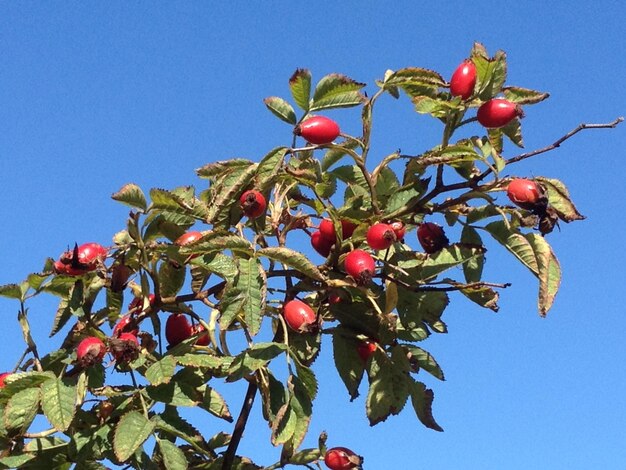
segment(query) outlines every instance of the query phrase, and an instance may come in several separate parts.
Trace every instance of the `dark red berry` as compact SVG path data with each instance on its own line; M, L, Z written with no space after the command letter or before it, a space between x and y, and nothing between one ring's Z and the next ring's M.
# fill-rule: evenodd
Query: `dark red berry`
M134 361L138 357L140 350L139 342L137 336L131 333L124 332L120 334L118 338L112 338L109 340L110 350L117 363L126 363Z
M466 60L459 65L453 74L450 81L450 91L452 96L459 96L464 100L470 98L473 93L477 75L476 67L471 60Z
M442 227L437 224L430 222L426 222L419 225L417 231L418 240L425 252L429 254L436 253L450 243Z
M190 231L185 233L176 239L173 243L179 246L184 246L192 243L202 238L203 234L198 231Z
M73 249L64 252L54 264L54 271L58 274L63 274L71 276L77 276L82 275L90 271L94 271L104 260L108 254L108 250L98 243L89 242L79 246L76 244Z
M324 257L328 257L335 242L334 240L332 241L329 240L322 235L320 231L315 231L311 236L310 240L313 247L318 253Z
M389 224L393 230L396 236L397 240L402 241L404 240L404 237L406 233L406 228L403 222L399 221L394 221L389 223Z
M332 143L340 134L340 128L336 122L323 116L317 116L307 119L294 128L294 134L301 136L309 142L316 145Z
M325 219L320 222L319 230L325 239L330 240L334 243L337 238L337 234L334 226L332 220L328 219ZM346 239L352 236L353 233L357 226L357 225L350 221L346 220L341 220L342 234L342 239Z
M296 299L289 301L284 305L283 314L285 321L290 328L297 332L302 333L312 331L317 325L317 318L315 313L309 305L299 300Z
M535 181L527 179L517 178L510 182L507 188L507 194L510 200L515 204L524 209L530 210L545 209L547 201L544 191Z
M505 126L517 117L523 117L523 112L520 106L513 102L500 98L494 98L481 105L477 112L477 119L480 124L487 128L497 128Z
M346 257L344 262L346 271L359 285L364 285L370 282L375 272L375 262L371 255L365 251L357 249L350 252Z
M112 337L118 338L123 333L131 333L137 335L139 331L133 315L131 314L127 314L122 317L114 327L112 333Z
M343 447L335 447L327 450L323 461L330 470L347 470L360 468L363 461L362 457L358 456L350 449Z
M240 205L243 213L249 218L255 218L265 213L267 205L266 200L262 193L256 190L249 190L244 192L240 198Z
M0 389L4 388L5 386L5 379L12 374L8 372L6 372L0 374Z
M200 335L194 344L201 346L208 346L210 343L210 339L208 333L204 327L199 323L192 326L192 335Z
M376 223L369 228L366 237L367 243L372 249L381 250L389 248L396 240L396 233L390 225L383 223Z
M76 350L77 352L77 362L83 367L89 367L101 363L107 351L107 349L103 341L96 337L91 336L84 339L79 343Z
M363 362L367 362L368 359L373 355L377 348L377 344L375 342L368 340L360 341L357 347L357 351L359 355Z
M188 320L186 315L182 314L171 314L166 321L165 331L165 335L169 345L174 346L189 338L192 334L192 327Z

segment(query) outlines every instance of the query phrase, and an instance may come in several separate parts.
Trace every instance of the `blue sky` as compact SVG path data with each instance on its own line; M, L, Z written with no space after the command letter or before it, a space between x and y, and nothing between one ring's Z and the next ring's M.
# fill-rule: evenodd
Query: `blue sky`
M337 71L372 85L385 71L413 65L434 69L448 77L477 40L493 52L500 48L509 54L509 83L550 92L552 98L529 109L523 124L527 149L545 146L582 122L607 122L626 114L624 2L506 2L480 1L470 2L393 2L234 2L3 2L0 6L0 188L5 228L0 234L0 284L18 281L41 267L45 257L56 257L74 240L109 243L113 234L124 227L127 209L109 198L124 183L133 182L144 188L203 184L192 171L210 161L239 157L258 159L276 145L290 145L292 130L267 112L262 100L269 95L289 96L287 80L295 68L308 67L316 78ZM564 283L547 320L536 314L536 281L500 247L490 244L487 271L490 280L514 283L502 294L499 314L483 311L454 296L445 316L450 332L423 343L445 369L446 382L424 379L435 391L434 413L446 432L436 433L421 426L409 408L372 429L366 424L363 398L351 403L332 367L329 344L315 369L322 384L307 445L314 445L320 430L329 432L329 444L351 447L366 457L366 469L621 469L626 461L626 379L622 362L626 357L623 273L625 259L620 241L625 228L621 212L626 181L623 162L626 125L614 130L587 131L566 142L559 150L522 163L512 170L522 175L555 177L565 181L580 211L588 217L585 222L564 226L549 237L564 270ZM435 126L413 112L407 100L382 99L374 136L380 156L400 148L417 152L436 145ZM22 348L15 303L0 298L4 335L0 347L0 370L12 369ZM266 466L276 461L280 450L271 448L258 405L240 450ZM59 346L46 340L55 306L40 300L30 307L37 340L44 345ZM359 131L359 113L348 110L331 112L349 134ZM233 412L239 409L243 391L224 391Z

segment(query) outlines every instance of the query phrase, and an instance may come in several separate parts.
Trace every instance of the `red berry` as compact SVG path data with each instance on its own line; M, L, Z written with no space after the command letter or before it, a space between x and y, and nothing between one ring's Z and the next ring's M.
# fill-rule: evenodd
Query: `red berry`
M357 347L357 351L359 355L363 362L367 362L368 359L373 355L377 348L377 344L371 340L360 341Z
M442 227L437 224L429 222L426 222L419 225L417 232L418 240L425 252L429 254L435 253L450 243Z
M176 239L173 243L179 246L184 246L192 243L202 238L203 234L198 231L190 231L185 233Z
M311 236L310 240L313 247L318 253L324 257L328 257L335 242L334 240L332 241L329 240L322 235L320 231L315 231Z
M507 194L510 200L515 204L524 209L533 210L543 207L545 209L547 202L543 189L533 180L519 178L511 180L507 188Z
M319 230L324 238L330 240L334 243L336 241L337 235L332 220L328 219L325 219L320 222ZM357 225L350 221L346 220L341 220L342 232L342 239L346 239L352 236L353 233L357 226Z
M122 317L114 327L112 333L113 337L117 338L123 333L131 333L137 335L139 331L138 327L134 321L132 314L127 314Z
M308 119L299 124L294 130L294 134L301 136L309 142L313 144L328 144L335 140L340 135L340 128L336 122L328 118L321 116L316 116Z
M140 350L139 342L137 336L131 333L126 332L119 334L119 338L113 338L109 340L110 349L117 363L127 363L133 361L138 357Z
M487 128L497 128L505 126L515 118L518 117L523 117L523 112L520 106L513 102L506 100L507 99L495 98L497 99L492 99L481 105L477 112L477 119L480 124Z
M357 249L350 252L345 259L345 268L347 273L360 285L364 285L370 282L375 272L375 264L374 260L370 254L360 249Z
M107 349L103 341L96 337L91 336L84 339L79 343L76 350L77 352L77 362L83 367L89 367L101 363L106 353Z
M476 67L471 60L466 60L457 67L450 80L450 91L452 96L460 96L463 100L467 100L473 93L477 76Z
M5 379L12 374L8 373L10 372L0 373L0 389L4 388L5 386Z
M128 308L131 312L140 311L144 311L142 310L143 304L143 297L135 297L130 303ZM155 295L152 293L148 295L149 305L153 307L155 300Z
M192 327L187 318L184 314L171 314L166 321L165 335L169 345L174 346L189 338L192 334Z
M404 237L406 233L406 228L403 222L399 221L393 221L395 222L390 222L389 224L393 230L396 236L397 240L402 241L403 241Z
M204 327L200 324L196 324L192 326L192 335L202 334L200 335L194 344L201 346L207 346L210 344L210 340L209 336Z
M255 218L265 213L267 205L266 200L262 193L256 190L249 190L244 192L240 198L240 205L243 212L248 218Z
M366 237L368 245L373 249L380 250L389 248L396 240L395 232L390 225L383 223L376 223L369 228Z
M81 263L89 266L95 268L99 262L104 261L108 254L108 250L104 247L97 243L92 242L83 244L78 247L78 258Z
M60 257L54 264L54 269L56 273L74 276L82 275L97 268L98 264L102 263L108 254L108 250L98 243L90 242L79 246L75 245L73 250L69 250L63 253Z
M295 299L287 302L284 306L283 313L285 321L290 328L299 333L308 332L314 329L317 323L317 318L315 313L309 305L299 300Z
M343 447L335 447L327 450L324 458L324 462L329 469L334 470L348 470L358 468L360 468L363 461L362 457L358 456L350 449Z

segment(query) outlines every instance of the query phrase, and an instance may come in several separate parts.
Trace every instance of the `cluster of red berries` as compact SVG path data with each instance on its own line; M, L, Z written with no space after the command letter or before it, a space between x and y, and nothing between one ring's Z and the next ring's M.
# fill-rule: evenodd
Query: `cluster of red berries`
M500 98L494 98L489 100L480 106L477 112L477 119L480 124L487 128L499 128L505 126L517 117L523 117L523 111L519 105L506 99ZM469 99L473 95L477 79L477 72L475 64L470 60L465 60L457 67L452 76L450 82L450 92L452 96L458 96L465 100Z
M63 253L58 260L54 262L53 268L56 273L72 276L79 276L95 270L101 265L108 255L108 250L98 243L90 242L79 246L75 244L74 248Z

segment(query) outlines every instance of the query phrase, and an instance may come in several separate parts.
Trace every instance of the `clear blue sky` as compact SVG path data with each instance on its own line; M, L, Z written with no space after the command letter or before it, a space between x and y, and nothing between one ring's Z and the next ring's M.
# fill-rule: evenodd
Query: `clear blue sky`
M5 230L0 231L0 284L19 281L76 240L109 243L113 234L124 227L127 209L109 198L127 181L148 188L203 184L192 171L208 162L237 156L258 159L276 145L290 145L290 129L265 110L262 99L273 94L288 97L287 79L297 67L307 67L318 78L329 72L340 72L372 85L388 69L415 66L433 68L448 77L478 39L492 52L502 48L509 56L509 83L551 92L551 99L529 109L523 124L527 149L545 146L582 122L606 122L626 113L625 4L619 1L575 2L500 2L478 0L474 2L360 2L1 2L0 7L0 192ZM329 444L351 447L366 457L366 470L391 469L623 469L626 461L626 380L623 363L626 358L626 337L623 234L624 169L626 125L613 131L588 131L565 143L561 149L518 166L518 173L561 178L588 220L565 227L549 236L564 269L563 286L547 319L540 319L536 311L536 281L502 249L491 243L487 273L491 281L513 282L513 287L502 293L500 314L479 310L456 296L445 315L450 332L424 342L446 371L445 383L422 377L435 391L434 413L446 432L438 434L421 426L410 409L371 429L366 423L363 398L351 403L331 365L329 346L316 366L321 385L307 447L313 445L321 429L329 432ZM412 112L409 101L385 99L375 133L379 152L423 150L435 144L427 120ZM3 333L0 345L0 370L12 369L22 348L14 302L0 299ZM267 426L254 417L240 449L265 466L276 461L279 450L270 447ZM36 302L30 314L38 341L55 348L59 339L46 340L55 306L50 302ZM358 115L348 110L331 113L348 132L358 130ZM235 413L241 405L242 390L229 393L226 384L221 388Z

